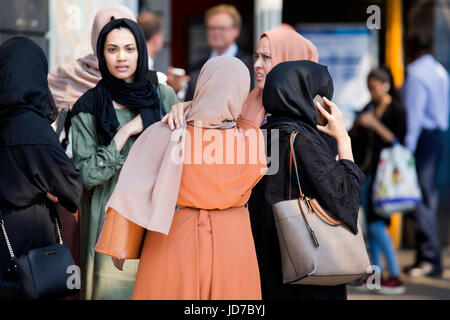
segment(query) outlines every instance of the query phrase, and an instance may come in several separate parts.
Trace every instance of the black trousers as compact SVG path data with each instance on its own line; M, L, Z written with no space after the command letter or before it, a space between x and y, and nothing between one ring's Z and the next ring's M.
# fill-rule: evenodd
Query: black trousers
M441 262L441 253L438 234L436 217L439 200L439 192L437 180L439 165L443 155L444 139L444 135L442 131L434 130L422 130L421 134L419 138L415 154L416 166L423 199L419 206L412 214L415 231L416 246L417 252L416 259L416 263L423 261L431 262L436 269L442 269Z

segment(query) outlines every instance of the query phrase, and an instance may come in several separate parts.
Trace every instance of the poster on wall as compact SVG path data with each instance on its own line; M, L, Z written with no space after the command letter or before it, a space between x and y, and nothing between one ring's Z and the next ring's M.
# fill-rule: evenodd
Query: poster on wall
M333 101L341 108L347 130L352 126L354 119L354 112L362 109L370 100L370 96L367 86L367 76L372 68L378 66L378 36L377 31L369 30L365 24L348 25L334 24L298 24L295 29L305 37L314 43L318 50L319 54L319 63L327 65L330 73L333 79L334 87L334 92Z
M135 15L138 11L138 0L50 0L49 9L50 13L49 30L48 34L50 51L49 58L49 70L51 71L60 65L84 56L92 52L91 37L91 30L94 18L97 11L104 6L110 4L121 4L127 6Z

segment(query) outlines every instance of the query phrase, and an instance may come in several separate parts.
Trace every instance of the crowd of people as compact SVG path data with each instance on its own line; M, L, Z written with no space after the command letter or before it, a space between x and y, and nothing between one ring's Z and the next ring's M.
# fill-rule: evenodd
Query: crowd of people
M230 5L219 5L206 11L205 20L210 53L187 74L177 74L171 66L165 73L154 70L154 59L163 46L162 19L155 14L146 12L137 17L123 5L107 5L96 13L91 33L92 53L59 67L49 74L46 55L31 39L16 36L0 44L0 211L15 255L20 256L33 249L56 243L55 222L61 221L63 239L81 270L81 294L68 298L91 300L120 299L203 299L271 300L310 299L343 300L347 298L347 285L325 286L287 284L283 282L279 243L272 208L275 203L300 196L300 190L290 183L290 137L293 131L299 132L293 145L304 195L315 199L353 234L358 233L358 212L361 204L368 222L368 245L373 265L381 266L380 253L386 254L390 276L381 282L392 294L405 292L397 259L386 225L390 223L373 212L370 192L382 149L398 141L415 153L423 200L413 213L417 243L417 262L405 271L412 275L442 275L442 268L436 226L438 191L436 181L437 169L442 156L443 132L448 129L449 83L447 72L431 55L432 43L420 34L409 41L414 60L409 66L404 91L396 91L389 68L374 69L366 80L372 99L358 116L352 129L347 132L338 106L332 102L334 87L327 67L318 63L320 54L314 44L291 28L283 26L261 33L253 58L237 46L241 23L240 13ZM0 280L9 273L11 259L9 245L2 235L0 239ZM268 161L266 150L272 150L272 139L264 139L263 131L278 132L279 158ZM276 160L278 166L276 172L267 173ZM323 104L316 104L314 97L323 97Z

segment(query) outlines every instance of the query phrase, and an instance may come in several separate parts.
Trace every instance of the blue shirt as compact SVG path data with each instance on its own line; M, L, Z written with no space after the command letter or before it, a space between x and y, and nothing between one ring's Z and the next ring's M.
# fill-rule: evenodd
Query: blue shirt
M407 133L405 139L405 146L413 152L415 151L420 134L422 129L447 131L449 124L449 75L443 66L431 55L427 54L419 58L407 66L407 75L404 87L404 104L407 111Z
M221 54L216 53L218 52L212 51L209 57L209 59L210 59L217 56L230 56L235 57L237 53L238 49L238 47L236 43L233 43L230 47Z

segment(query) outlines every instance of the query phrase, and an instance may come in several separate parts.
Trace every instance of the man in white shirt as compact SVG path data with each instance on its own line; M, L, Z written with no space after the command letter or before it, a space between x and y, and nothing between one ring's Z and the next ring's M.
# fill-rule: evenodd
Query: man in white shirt
M438 235L436 216L439 202L439 192L437 180L438 170L443 155L444 143L444 132L449 128L449 77L447 71L431 54L433 45L431 36L423 33L419 33L409 38L408 45L413 61L408 65L406 80L404 86L404 104L408 113L407 133L405 139L405 146L415 153L416 167L423 197L421 204L412 214L414 223L417 252L415 264L405 270L411 276L442 276L441 252Z
M146 41L148 54L148 65L150 70L155 70L154 64L154 60L157 54L162 50L164 43L163 23L162 18L157 15L151 12L143 12L138 16L137 21L143 30ZM168 77L163 73L157 71L157 75L159 83L166 83Z

